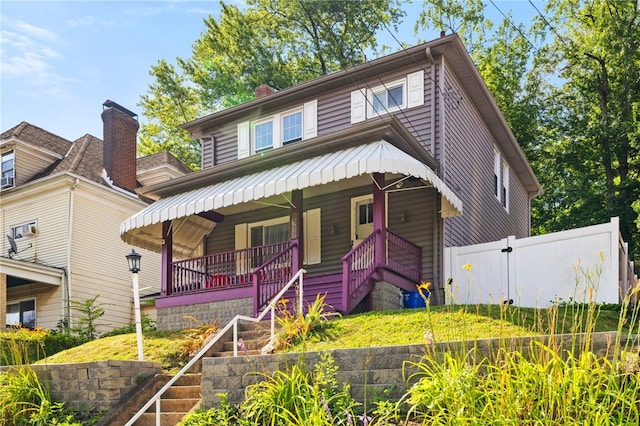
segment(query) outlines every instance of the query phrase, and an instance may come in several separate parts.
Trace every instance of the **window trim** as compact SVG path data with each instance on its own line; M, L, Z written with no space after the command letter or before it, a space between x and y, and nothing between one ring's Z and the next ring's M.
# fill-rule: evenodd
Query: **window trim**
M257 154L268 151L275 148L276 142L276 120L272 117L268 117L263 119L262 119L251 122L251 149L252 153ZM271 135L271 146L265 147L258 149L256 145L257 141L257 136L256 132L259 125L260 126L272 122Z
M37 220L32 220L16 225L10 226L10 236L15 240L19 240L32 237L36 235L37 231ZM32 226L35 231L31 233L24 230ZM19 230L19 228L23 228Z
M502 166L502 187L501 185L502 204L503 208L509 213L509 206L510 196L509 191L509 179L510 175L509 166L504 160Z
M375 87L367 90L367 117L375 117L399 111L407 108L407 78L405 77ZM402 103L398 105L391 107L388 106L389 96L389 91L397 87L400 86L402 90ZM377 111L374 108L374 98L378 95L384 93L387 95L386 103L381 110Z
M288 110L280 114L281 128L280 137L283 146L300 141L304 139L304 110L302 106L296 108ZM286 140L284 135L285 131L285 127L284 122L285 118L295 115L296 114L300 114L300 134L298 138Z
M247 223L247 247L252 247L251 242L252 229L258 227L265 227L283 224L284 223L289 223L289 216L284 216L251 223Z
M15 150L10 150L0 154L0 187L4 189L5 188L15 187ZM9 156L11 156L11 168L6 171L2 170L2 164L6 161L5 158ZM2 182L6 179L7 183L2 185Z

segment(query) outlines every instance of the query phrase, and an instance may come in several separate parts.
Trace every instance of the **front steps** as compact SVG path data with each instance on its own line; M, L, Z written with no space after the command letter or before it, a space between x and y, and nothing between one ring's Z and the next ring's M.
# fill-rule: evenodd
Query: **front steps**
M238 348L238 356L244 356L261 355L261 350L270 342L270 320L263 322L244 322L238 323L238 339L241 339L247 351L246 355L239 346ZM224 357L233 356L234 350L233 333L231 332L213 347L213 351L209 352L206 356L211 357Z
M164 394L161 399L161 426L174 426L182 420L185 415L199 407L201 400L201 374L185 374L176 381ZM168 375L157 375L148 379L125 396L119 405L103 416L95 426L123 426L163 387L171 380L172 376ZM133 425L138 426L156 426L155 413L156 405L154 404Z

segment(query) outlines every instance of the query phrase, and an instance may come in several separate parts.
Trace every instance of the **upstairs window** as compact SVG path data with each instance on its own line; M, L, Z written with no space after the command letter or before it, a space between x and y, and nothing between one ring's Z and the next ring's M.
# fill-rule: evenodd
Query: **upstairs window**
M391 113L405 109L424 105L424 72L423 70L408 74L403 78L389 82L383 84L372 88L363 83L363 87L351 92L351 124L358 123L370 118L374 118L384 114Z
M298 110L291 113L283 114L282 120L283 144L287 145L285 144L302 140L303 122L303 114L302 110Z
M273 121L269 120L261 123L256 124L254 127L254 150L256 153L264 151L273 148Z
M500 166L501 162L500 161L500 154L498 150L494 146L494 166L493 187L493 191L495 196L499 201L500 197L500 193L501 189L500 182L500 171L501 173Z
M239 123L237 127L238 135L238 158L244 158L248 156L279 148L285 145L317 136L317 100L313 100L295 108L250 122L248 121Z
M36 221L32 221L11 227L10 236L15 240L33 236L37 234L37 225Z
M502 186L501 190L502 194L502 205L508 212L509 208L509 166L504 162L502 168Z
M403 80L375 88L371 90L369 95L370 115L375 113L380 114L387 112L392 112L404 108L405 90L406 90L404 78Z
M1 155L0 160L1 165L0 184L0 188L4 189L5 188L14 187L15 169L14 160L15 156L13 151L5 153Z

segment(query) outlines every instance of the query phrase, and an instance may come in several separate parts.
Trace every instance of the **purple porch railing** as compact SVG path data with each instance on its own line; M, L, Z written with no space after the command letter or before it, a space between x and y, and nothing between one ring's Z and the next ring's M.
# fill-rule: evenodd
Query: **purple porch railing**
M272 299L297 272L292 270L293 259L297 246L297 242L292 241L284 250L257 268L253 272L253 300L254 316L259 310L259 309Z
M376 239L380 238L380 231L375 231L355 247L342 258L343 266L343 280L342 303L343 310L349 312L358 300L359 291L368 284L370 279L378 267L385 268L405 277L418 283L421 279L422 257L421 248L387 229L385 233L386 239L384 246L386 252L376 256ZM377 257L380 263L376 264Z
M346 312L350 311L351 307L350 301L352 297L356 297L358 290L364 286L375 271L376 267L375 262L375 242L379 232L375 231L362 241L350 251L342 258L343 268L343 280L342 303L343 310Z
M175 295L201 291L207 291L247 285L252 285L251 271L263 264L285 250L290 246L290 242L285 242L214 254L178 261L172 263L172 281L167 295Z
M386 230L387 242L387 268L397 273L415 281L417 283L421 280L422 274L422 248L404 239L391 231Z

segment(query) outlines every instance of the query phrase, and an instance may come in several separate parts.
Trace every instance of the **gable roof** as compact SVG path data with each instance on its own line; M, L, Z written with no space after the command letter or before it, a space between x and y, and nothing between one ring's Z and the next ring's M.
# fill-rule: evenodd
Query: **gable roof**
M70 148L72 142L59 136L24 121L16 126L0 134L0 141L11 139L17 139L28 143L33 146L46 149L56 153L59 155L65 155Z
M109 186L102 177L103 165L103 141L95 136L86 134L73 142L24 121L16 126L0 134L0 143L11 140L15 142L51 151L62 158L54 161L46 168L29 179L28 183L45 177L63 173L73 174L103 185ZM184 174L193 172L171 153L165 151L136 159L136 163L139 170L145 170L165 164L169 164Z

